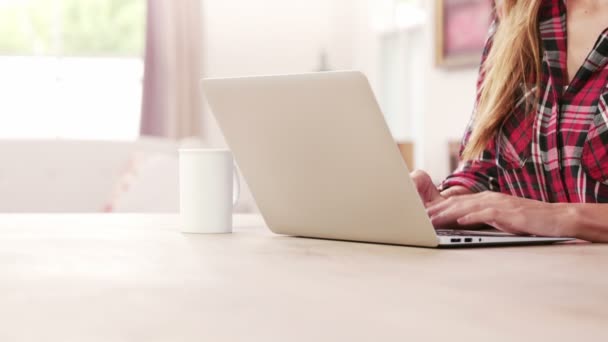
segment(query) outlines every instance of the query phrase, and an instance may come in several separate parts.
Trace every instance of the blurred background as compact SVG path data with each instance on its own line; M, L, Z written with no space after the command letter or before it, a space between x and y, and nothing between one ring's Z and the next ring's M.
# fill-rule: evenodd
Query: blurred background
M455 149L473 109L478 64L491 18L492 2L488 0L209 0L0 0L0 156L0 212L169 212L177 210L177 148L181 146L224 147L224 140L200 91L200 78L358 69L368 76L393 135L410 167L426 169L438 183L454 166ZM246 190L237 210L255 212L257 208Z

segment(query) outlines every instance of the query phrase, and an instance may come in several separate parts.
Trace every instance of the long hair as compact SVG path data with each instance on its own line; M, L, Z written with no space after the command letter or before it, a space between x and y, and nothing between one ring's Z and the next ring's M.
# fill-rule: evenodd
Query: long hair
M487 145L495 136L504 121L514 108L517 95L523 83L524 87L532 79L536 81L537 97L540 86L541 59L540 36L538 22L538 14L542 0L498 0L496 6L498 22L492 41L492 45L481 70L484 75L480 88L476 111L474 115L471 134L462 154L463 160L471 160L479 157Z

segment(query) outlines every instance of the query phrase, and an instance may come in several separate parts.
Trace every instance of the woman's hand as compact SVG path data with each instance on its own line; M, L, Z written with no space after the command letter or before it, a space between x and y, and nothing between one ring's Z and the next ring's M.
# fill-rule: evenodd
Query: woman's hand
M485 224L509 233L523 235L534 235L556 237L574 236L573 228L575 225L573 212L574 208L570 205L548 203L492 192L483 192L478 194L455 196L432 205L427 211L435 227L470 226Z
M439 203L452 196L457 195L470 194L471 192L466 188L458 186L450 188L442 192L440 192L428 174L421 170L415 170L410 175L424 204L426 208Z
M430 176L425 172L421 170L414 170L410 175L422 200L424 204L427 208L432 205L440 202L444 200L445 198L441 196L440 192L433 182Z

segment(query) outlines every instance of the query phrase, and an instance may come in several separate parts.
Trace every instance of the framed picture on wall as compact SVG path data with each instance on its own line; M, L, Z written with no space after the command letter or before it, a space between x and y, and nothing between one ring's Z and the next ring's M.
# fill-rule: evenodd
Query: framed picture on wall
M436 62L437 66L445 68L455 68L474 67L478 66L492 18L494 0L436 0Z

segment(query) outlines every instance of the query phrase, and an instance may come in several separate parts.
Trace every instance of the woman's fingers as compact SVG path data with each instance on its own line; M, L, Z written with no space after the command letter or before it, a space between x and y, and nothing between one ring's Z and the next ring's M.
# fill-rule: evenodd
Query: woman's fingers
M468 203L465 205L460 205L456 207L452 207L434 216L430 217L433 225L437 228L454 228L458 226L457 219L465 215L469 212L473 210L473 204Z
M497 209L493 208L487 208L482 210L473 212L465 215L457 219L457 222L462 225L485 224L495 226L499 213Z
M453 186L441 192L441 196L445 198L449 198L450 197L460 195L469 195L474 193L470 190L462 186Z
M458 224L463 225L470 225L485 224L507 233L522 235L520 234L526 234L526 227L524 226L526 221L525 217L513 210L498 209L492 207L470 213L463 216L457 220Z
M429 208L427 212L433 223L436 227L443 227L457 224L456 220L474 211L477 211L492 203L484 200L485 196L478 194L472 195L453 196L442 202Z
M427 213L429 217L433 217L451 207L457 204L460 199L461 196L452 196L452 197L431 206L427 209ZM462 199L466 201L466 198Z

